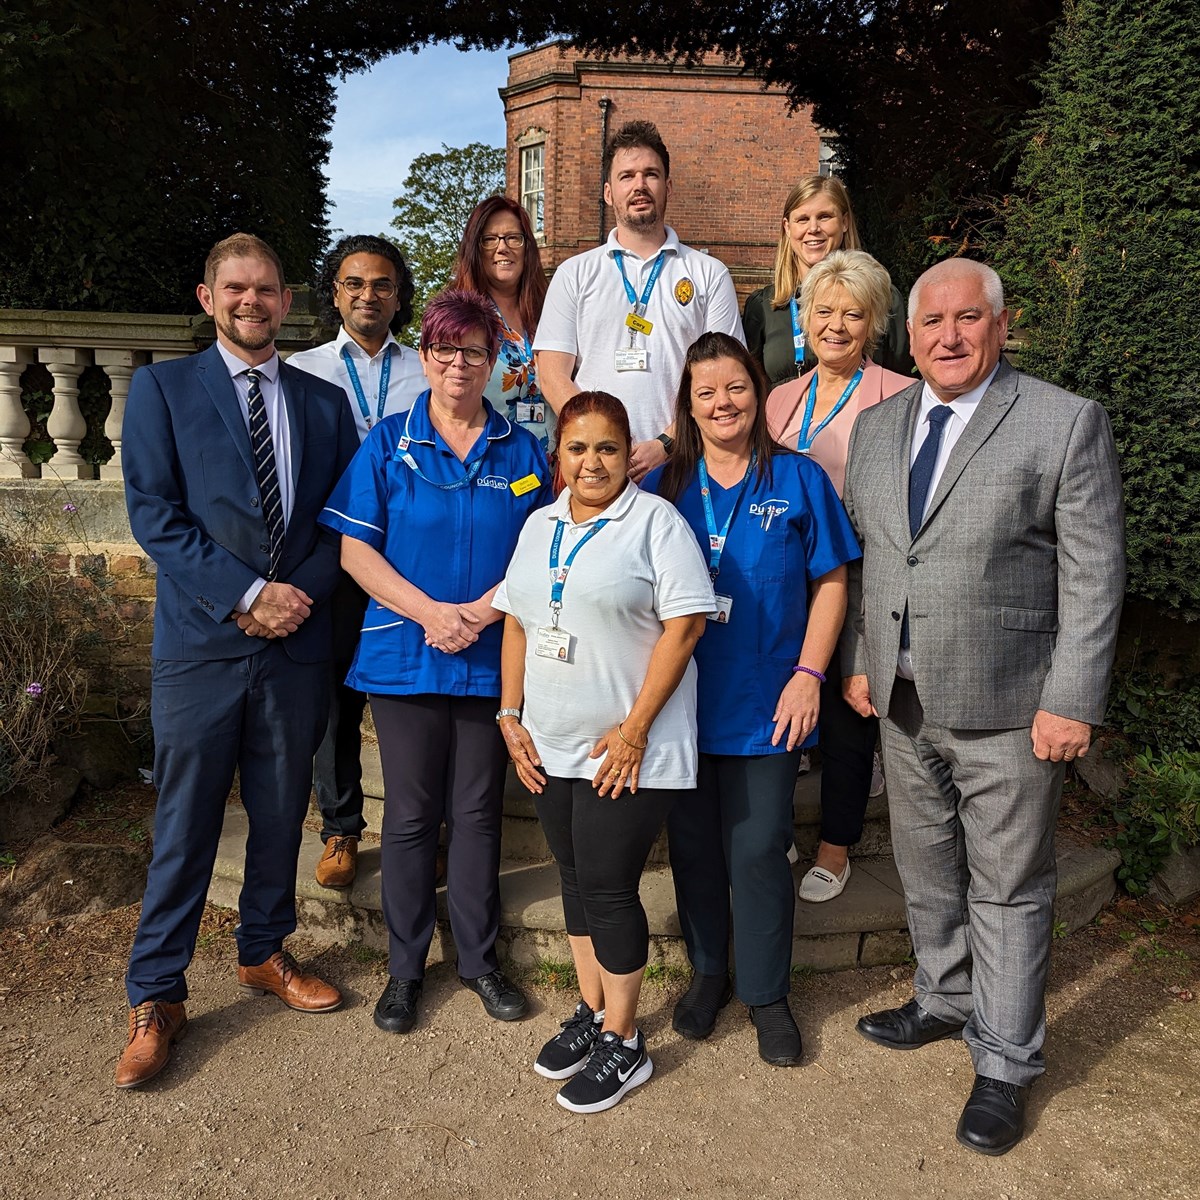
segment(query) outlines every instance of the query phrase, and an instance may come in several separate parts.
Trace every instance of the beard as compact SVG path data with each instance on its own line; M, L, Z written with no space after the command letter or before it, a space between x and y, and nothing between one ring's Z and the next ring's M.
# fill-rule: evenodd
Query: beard
M232 314L222 313L214 316L214 321L219 331L234 345L250 351L258 351L272 344L278 332L278 325L273 325L269 318L254 330L247 330L240 327Z
M649 208L636 213L627 205L621 224L630 229L639 231L653 228L660 222L661 216L658 206L651 201Z

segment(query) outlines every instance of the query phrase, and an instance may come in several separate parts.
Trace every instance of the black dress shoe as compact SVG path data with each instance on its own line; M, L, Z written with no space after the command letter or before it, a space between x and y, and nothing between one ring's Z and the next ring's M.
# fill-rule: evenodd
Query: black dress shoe
M860 1019L855 1028L867 1039L890 1048L905 1050L914 1049L935 1041L948 1038L959 1039L965 1022L948 1022L929 1014L913 999L901 1007L870 1014Z
M471 979L460 977L462 984L479 996L488 1015L494 1019L502 1021L517 1020L526 1014L528 1007L527 999L518 987L498 969L482 976Z
M787 998L785 997L769 1005L750 1008L751 1019L756 1029L759 1055L762 1060L773 1066L793 1066L799 1064L802 1054L802 1044L801 1035L790 1009Z
M1026 1107L1029 1088L977 1074L973 1089L960 1118L956 1133L957 1141L965 1147L990 1156L1002 1155L1018 1143L1024 1135Z
M423 985L421 980L405 980L390 975L389 981L374 1010L374 1022L379 1029L391 1033L407 1033L414 1025L417 1013L417 1008Z
M714 1029L717 1016L721 1008L728 1004L732 996L732 987L728 974L706 975L695 972L688 989L676 1004L672 1021L673 1028L684 1037L693 1040L701 1040L710 1036Z

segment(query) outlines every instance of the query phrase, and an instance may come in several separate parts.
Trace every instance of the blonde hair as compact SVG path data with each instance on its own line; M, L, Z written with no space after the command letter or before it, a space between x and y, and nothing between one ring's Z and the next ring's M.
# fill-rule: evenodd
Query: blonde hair
M798 207L817 196L826 195L848 223L840 249L861 250L861 244L848 192L840 180L831 176L811 175L802 179L789 192L784 206L774 265L774 293L772 304L774 308L783 308L796 293L801 283L799 265L785 226L791 213Z
M864 310L868 331L866 348L869 353L877 344L887 329L892 300L890 276L886 269L868 253L860 250L840 250L832 253L811 268L802 286L798 305L802 325L807 339L810 335L811 318L818 291L827 285L841 285L854 302Z
M254 235L242 232L237 232L215 244L210 251L205 263L204 274L204 283L211 290L215 287L216 276L221 263L231 258L255 258L273 265L277 272L281 289L286 286L282 262L276 252L263 240Z

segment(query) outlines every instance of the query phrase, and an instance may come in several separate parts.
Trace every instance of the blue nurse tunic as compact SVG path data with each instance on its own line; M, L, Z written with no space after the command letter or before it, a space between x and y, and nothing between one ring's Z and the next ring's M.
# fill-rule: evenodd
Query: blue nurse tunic
M389 416L372 429L334 491L320 517L321 524L372 545L403 577L435 600L450 603L473 602L502 579L528 514L551 502L550 469L537 439L499 414L485 398L486 426L464 461L460 461L433 427L428 410L430 392L426 389L408 412ZM366 693L401 695L497 696L500 692L501 621L485 627L477 641L458 654L448 654L425 645L423 627L371 599L346 685Z

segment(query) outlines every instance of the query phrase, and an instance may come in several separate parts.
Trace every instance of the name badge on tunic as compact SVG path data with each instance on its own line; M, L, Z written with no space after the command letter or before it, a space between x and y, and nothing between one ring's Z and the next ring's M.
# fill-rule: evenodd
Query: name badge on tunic
M648 371L648 351L643 348L623 348L616 350L614 360L615 370L619 372L628 371Z
M549 626L538 627L535 648L536 656L560 662L570 662L571 635L567 631L557 627Z
M707 619L718 623L729 623L733 600L731 596L715 594L716 606L715 612L707 613Z
M631 312L626 316L625 323L627 327L637 333L648 335L653 331L653 323L640 315Z

